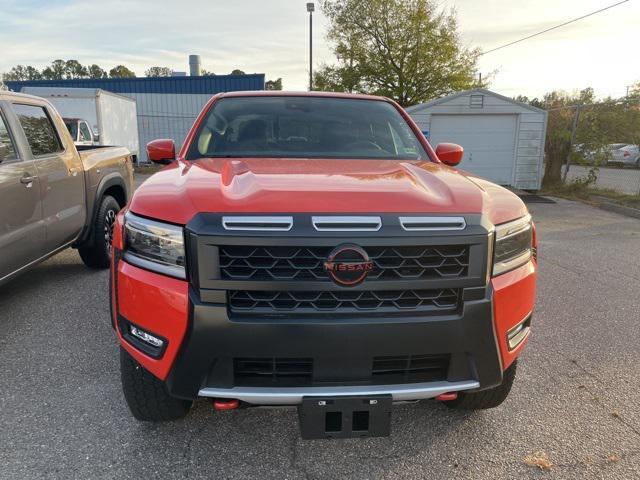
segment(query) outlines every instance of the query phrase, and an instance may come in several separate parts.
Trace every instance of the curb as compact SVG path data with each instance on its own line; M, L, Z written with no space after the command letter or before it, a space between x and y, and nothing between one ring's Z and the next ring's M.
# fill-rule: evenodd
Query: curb
M601 202L599 201L596 205L601 209L620 214L626 216L635 218L640 219L640 209L638 209L609 202Z

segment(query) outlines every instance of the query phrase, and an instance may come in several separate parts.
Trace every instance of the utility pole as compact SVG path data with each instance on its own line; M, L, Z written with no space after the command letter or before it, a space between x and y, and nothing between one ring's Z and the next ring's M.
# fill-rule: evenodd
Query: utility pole
M565 168L563 176L563 183L566 183L568 173L570 166L570 158L572 153L573 147L575 140L577 128L579 120L580 112L583 105L576 105L575 109L576 108L573 120L571 135L570 140L570 146L568 154L565 163Z
M313 44L312 39L313 25L312 20L312 16L315 9L315 6L313 2L306 3L307 10L309 13L309 91L312 91L313 87L313 70L312 53L313 55L312 46Z

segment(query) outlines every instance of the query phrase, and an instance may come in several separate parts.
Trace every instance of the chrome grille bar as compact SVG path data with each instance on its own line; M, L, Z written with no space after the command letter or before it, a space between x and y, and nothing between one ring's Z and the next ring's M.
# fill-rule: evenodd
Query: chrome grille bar
M377 216L312 216L312 224L317 231L343 232L370 231L379 231L382 226L382 222L381 217Z
M293 216L224 216L222 219L222 224L225 230L236 231L289 231L293 226Z
M445 231L464 230L466 227L466 223L464 217L441 217L437 216L429 217L406 217L404 216L399 218L402 228L406 231Z

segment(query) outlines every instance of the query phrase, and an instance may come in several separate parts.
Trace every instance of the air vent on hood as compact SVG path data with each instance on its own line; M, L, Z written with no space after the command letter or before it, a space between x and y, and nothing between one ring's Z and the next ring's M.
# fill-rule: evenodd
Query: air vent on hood
M382 223L380 216L313 216L312 221L314 228L318 231L330 231L335 232L346 231L350 232L361 231L376 231L380 230Z
M290 231L293 225L293 217L289 216L224 216L222 220L223 227L227 230L258 231Z
M464 230L466 226L465 218L461 217L399 217L400 223L403 229L407 231L433 231L456 230Z

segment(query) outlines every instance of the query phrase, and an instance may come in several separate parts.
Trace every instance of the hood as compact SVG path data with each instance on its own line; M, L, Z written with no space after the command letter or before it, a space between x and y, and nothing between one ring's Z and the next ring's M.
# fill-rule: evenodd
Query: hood
M209 158L188 162L178 161L150 177L135 193L129 209L138 214L184 225L196 214L202 212L233 213L364 213L487 214L492 223L502 223L526 214L526 208L520 199L509 191L461 171L437 163L385 160L281 159L260 158L235 159Z

